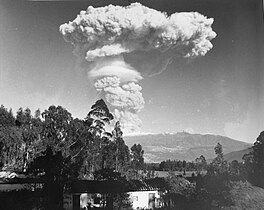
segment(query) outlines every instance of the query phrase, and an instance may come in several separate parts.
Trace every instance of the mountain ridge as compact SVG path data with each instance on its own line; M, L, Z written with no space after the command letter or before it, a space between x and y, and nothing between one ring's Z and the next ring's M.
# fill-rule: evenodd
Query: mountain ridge
M159 162L170 159L171 160L180 160L193 161L202 154L209 160L214 158L215 156L214 148L218 142L222 144L224 153L225 154L236 151L245 149L253 145L242 141L235 140L224 136L209 134L192 134L185 132L181 132L179 133L174 133L152 134L136 135L124 136L124 139L127 145L130 147L134 144L141 144L143 148L144 152L144 157L146 162Z

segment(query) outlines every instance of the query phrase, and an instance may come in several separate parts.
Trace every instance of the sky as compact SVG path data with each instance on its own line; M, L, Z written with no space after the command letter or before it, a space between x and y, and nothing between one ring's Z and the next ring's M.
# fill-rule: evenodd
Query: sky
M263 129L264 121L264 106L263 23L263 12L262 1L234 0L230 1L202 0L147 0L138 2L148 7L170 14L177 12L187 12L196 11L208 17L214 18L213 29L218 35L212 40L213 48L204 56L194 59L175 59L160 75L146 76L139 82L145 101L145 106L138 115L142 122L141 133L174 133L184 131L192 133L207 133L227 136L239 140L253 143ZM65 42L59 31L60 25L74 19L79 12L91 5L95 7L105 6L109 4L128 6L130 2L124 0L106 1L89 1L27 1L0 1L0 103L16 112L19 107L28 107L33 111L39 108L43 111L51 105L60 105L67 109L74 117L85 118L91 107L100 96L88 79L87 72L80 69L71 44Z

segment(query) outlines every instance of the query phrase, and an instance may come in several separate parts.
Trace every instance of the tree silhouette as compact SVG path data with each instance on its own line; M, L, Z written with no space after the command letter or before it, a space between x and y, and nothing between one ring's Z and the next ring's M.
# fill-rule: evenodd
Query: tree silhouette
M216 158L214 158L212 162L208 165L207 169L207 173L203 178L199 177L199 182L198 184L200 189L204 188L208 194L207 195L207 200L208 198L211 202L213 201L217 203L217 205L222 206L229 206L231 203L230 196L229 198L230 193L229 178L229 173L227 161L224 158L222 145L218 142L214 149L215 150Z
M202 154L200 157L195 159L195 163L197 172L200 173L202 170L206 170L207 166L207 163L205 158Z
M106 151L112 148L113 147L109 147L110 142L109 138L111 138L111 133L107 132L105 127L106 125L110 125L111 120L113 120L113 116L110 112L108 108L103 99L99 99L91 108L92 110L88 113L85 119L85 122L88 127L88 130L91 134L89 139L88 140L90 145L89 147L89 151L91 155L92 153L91 159L87 160L85 163L89 165L88 172L92 175L94 171L99 170L105 167L108 163L106 163Z
M105 133L105 125L110 123L111 120L113 120L113 116L110 112L108 108L103 99L101 99L97 101L96 102L91 108L92 109L88 114L86 118L86 122L90 125L90 131L94 134L92 135L98 136L98 135L100 136L105 134L108 135L108 133Z
M144 150L143 150L141 145L139 144L134 144L131 148L131 164L133 169L137 170L142 169L142 168L144 164L144 159L143 154L144 156Z
M115 170L121 172L122 172L130 160L129 148L128 147L125 143L122 136L123 134L121 130L121 127L119 122L116 122L114 129L112 133L113 139L116 147L115 156Z
M218 142L214 149L215 151L216 157L211 163L208 168L207 173L211 175L215 175L224 174L228 172L228 165L226 160L224 160L223 153L223 149L221 144L219 143Z
M67 110L60 106L50 106L49 108L42 113L43 123L43 129L41 133L42 142L44 143L44 148L49 147L51 147L54 152L58 151L62 151L66 148L65 146L67 143L67 132L69 128L70 123L73 119L71 115Z
M264 131L262 131L257 138L255 144L254 142L253 151L252 170L250 174L251 181L252 181L254 185L264 188L264 182L263 178L264 170Z

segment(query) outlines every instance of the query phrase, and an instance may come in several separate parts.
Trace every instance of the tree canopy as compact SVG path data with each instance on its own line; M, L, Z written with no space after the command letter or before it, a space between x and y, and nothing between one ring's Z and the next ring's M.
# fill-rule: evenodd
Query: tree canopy
M244 164L246 168L247 177L251 183L257 186L264 188L264 182L263 178L264 170L264 131L262 131L257 138L253 146L253 151L243 156L244 162Z
M143 155L143 151L141 145L136 145L130 149L124 142L121 127L119 122L114 122L114 118L104 101L102 99L95 102L84 119L73 118L70 112L61 106L56 106L52 105L42 112L38 110L33 115L29 108L24 109L20 108L14 116L12 110L8 110L2 105L0 108L0 168L7 170L21 172L41 177L45 180L44 189L47 200L45 201L47 209L60 209L62 204L57 202L56 199L61 201L63 189L66 189L69 181L77 178L84 179L99 179L110 174L119 174L120 178L125 176L128 169L132 164L138 171L144 162ZM121 196L126 196L122 194L117 196Z
M61 106L56 106L52 105L42 112L38 110L33 114L29 108L24 109L20 108L14 116L12 110L8 110L2 105L0 109L0 166L4 167L8 167L12 170L28 172L29 166L34 160L38 160L37 158L45 156L48 148L53 155L60 153L64 164L68 164L79 173L74 176L82 178L92 179L94 172L103 169L113 169L118 172L124 173L131 164L138 170L144 162L143 155L143 151L141 145L134 145L130 150L123 140L123 134L119 122L113 122L114 118L104 101L102 99L95 102L84 119L73 118L70 112ZM112 131L109 129L113 125Z

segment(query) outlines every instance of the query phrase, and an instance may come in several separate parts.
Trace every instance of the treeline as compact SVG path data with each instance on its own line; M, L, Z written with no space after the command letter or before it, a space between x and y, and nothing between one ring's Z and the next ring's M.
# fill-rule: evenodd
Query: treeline
M206 170L207 166L207 162L204 156L202 154L201 156L195 159L195 161L176 160L169 160L163 161L160 163L145 163L145 166L146 170L155 171L195 171L199 171Z
M33 114L29 108L24 110L20 108L14 117L12 110L8 110L2 105L0 108L0 166L2 169L20 172L28 172L33 162L36 158L44 155L48 152L55 154L60 153L61 156L71 164L78 168L76 176L82 178L93 175L93 172L104 168L113 169L123 173L129 168L137 170L142 167L144 160L143 156L144 152L141 145L133 145L130 149L124 142L119 122L115 123L113 131L109 132L105 130L106 125L111 123L114 119L103 100L99 100L92 106L91 110L84 119L73 118L70 112L60 106L51 106L42 113L38 110Z
M10 171L43 178L45 181L43 192L45 192L43 204L44 209L62 209L62 192L66 189L69 182L75 179L95 179L99 180L111 178L120 178L130 179L139 178L140 174L138 172L144 165L143 148L138 144L134 144L130 149L124 142L121 129L119 122L114 122L114 118L103 100L99 100L92 106L90 111L84 119L73 118L71 113L61 106L51 106L42 112L38 110L33 114L29 108L25 109L20 108L14 116L12 110L8 110L2 105L0 108L0 168L4 171ZM112 131L105 130L107 126L114 127Z

